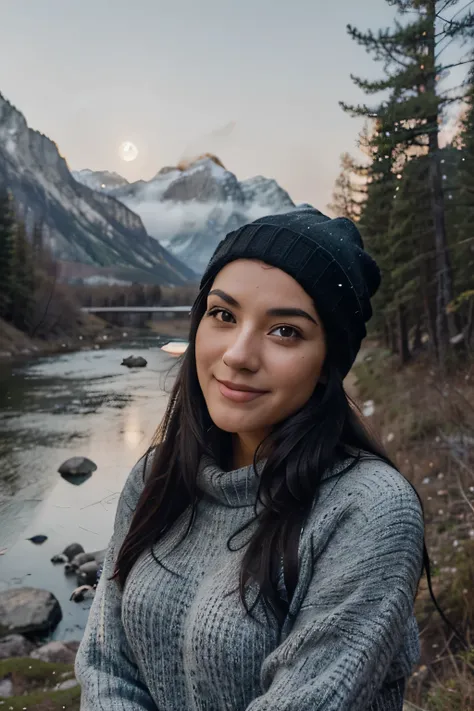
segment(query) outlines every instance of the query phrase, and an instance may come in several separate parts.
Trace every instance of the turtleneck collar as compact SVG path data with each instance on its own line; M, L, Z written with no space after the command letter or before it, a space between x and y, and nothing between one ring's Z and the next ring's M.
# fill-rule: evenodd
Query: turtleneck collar
M259 480L252 465L230 471L223 471L210 456L204 455L199 466L197 483L200 490L229 507L236 507L255 506ZM263 466L263 461L257 466L257 472L260 472Z
M264 461L258 462L256 475L252 464L236 470L226 471L220 468L210 456L204 455L201 460L198 471L197 484L201 491L228 507L237 508L255 505L259 482L259 474L264 465ZM350 457L338 462L323 474L322 481L337 475L353 461Z

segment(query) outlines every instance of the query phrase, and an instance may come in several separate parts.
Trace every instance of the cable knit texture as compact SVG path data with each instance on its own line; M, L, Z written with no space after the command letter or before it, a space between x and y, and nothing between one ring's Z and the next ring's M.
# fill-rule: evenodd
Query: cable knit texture
M422 563L423 519L417 496L401 474L383 462L366 458L345 474L342 463L324 475L319 498L306 521L300 540L300 571L290 610L278 641L278 629L260 601L253 613L262 624L246 616L238 591L238 577L245 544L254 529L254 523L227 548L227 540L243 524L253 518L258 480L251 467L229 472L221 471L210 460L202 460L197 480L203 493L190 534L175 548L190 518L186 511L153 550L164 566L158 564L149 551L140 557L131 572L122 595L116 582L108 580L143 486L144 460L133 469L120 496L113 534L76 663L76 675L82 687L81 711L401 711L404 683L419 655L418 633L412 607ZM255 600L255 585L246 590L249 605Z

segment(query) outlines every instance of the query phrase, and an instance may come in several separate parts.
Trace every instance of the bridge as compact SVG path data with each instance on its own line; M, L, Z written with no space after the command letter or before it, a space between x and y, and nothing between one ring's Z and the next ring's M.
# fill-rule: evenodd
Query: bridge
M131 307L125 306L114 307L106 306L101 306L97 307L81 307L81 312L92 313L189 313L193 307L190 306L135 306Z

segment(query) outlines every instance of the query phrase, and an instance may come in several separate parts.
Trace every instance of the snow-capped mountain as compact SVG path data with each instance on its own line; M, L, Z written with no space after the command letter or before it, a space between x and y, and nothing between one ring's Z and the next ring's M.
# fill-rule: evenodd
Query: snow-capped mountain
M75 180L89 187L94 190L108 192L118 187L121 187L128 184L127 180L116 172L105 171L94 171L87 169L77 171L72 171L71 173Z
M68 263L80 263L94 267L108 268L109 278L113 270L125 281L156 282L166 284L182 284L195 278L194 273L171 254L155 239L148 234L140 217L120 201L104 192L95 191L74 179L54 143L47 137L29 128L24 117L0 93L0 186L10 189L15 199L15 204L30 229L35 222L43 224L51 248L56 258ZM119 184L127 181L117 176Z
M118 199L141 217L149 233L155 237L172 253L199 274L203 272L218 242L228 233L245 223L267 214L280 212L293 208L294 204L287 192L278 185L276 181L259 176L240 182L233 173L225 169L219 159L207 154L194 160L175 167L162 168L149 182L142 180L115 188L106 188L102 190ZM75 176L80 181L82 172Z

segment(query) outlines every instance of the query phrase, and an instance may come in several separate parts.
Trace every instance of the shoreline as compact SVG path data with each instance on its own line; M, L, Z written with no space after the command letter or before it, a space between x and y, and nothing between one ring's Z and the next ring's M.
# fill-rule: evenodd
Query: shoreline
M84 350L99 350L115 344L123 344L140 338L153 337L172 340L187 338L187 328L183 322L168 321L154 322L146 329L142 329L112 326L104 322L95 327L91 333L90 327L86 327L83 334L54 339L47 341L32 339L26 334L12 327L4 322L0 323L0 365L9 363L26 361L36 357L52 356Z

